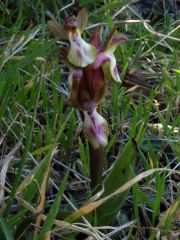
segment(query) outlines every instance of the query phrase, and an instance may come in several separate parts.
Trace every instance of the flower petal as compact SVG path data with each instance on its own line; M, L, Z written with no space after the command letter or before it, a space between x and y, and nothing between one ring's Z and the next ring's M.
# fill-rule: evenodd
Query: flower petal
M114 53L114 52L119 44L124 42L128 40L128 39L125 35L119 34L118 35L114 35L111 40L111 41L108 46L106 50L104 51L110 53Z
M116 59L113 53L103 52L99 52L101 53L98 53L95 61L93 65L94 69L98 69L102 64L103 71L106 79L111 78L117 82L121 82L120 78L116 64Z
M118 35L114 35L112 38L111 45L113 45L117 46L121 43L127 41L128 39L125 35L121 34L116 34Z
M70 69L70 73L68 77L68 82L70 90L70 93L69 100L74 107L78 109L81 109L81 105L77 96L78 96L79 86L80 80L82 76L82 70L80 69Z
M106 82L104 76L103 70L102 67L95 69L94 68L93 64L89 65L83 69L83 73L85 77L87 91L89 92L90 99L96 103L97 106L101 101L105 93L106 87ZM90 112L92 111L86 110Z
M107 52L113 53L116 49L119 44L128 40L128 39L125 35L121 34L118 34L114 35L114 34L116 30L115 27L110 33L105 44L104 51Z
M70 32L69 36L69 40L71 45L71 47L68 54L68 58L69 62L76 66L81 67L85 67L90 64L94 62L96 57L96 50L94 46L85 42L81 37L80 34L73 36L71 32Z
M99 54L98 52L95 62L93 64L94 69L95 69L99 68L102 64L103 63L110 60L109 56L104 52L100 52Z
M79 22L78 19L77 19L73 17L67 17L65 20L64 24L64 28L68 31L75 29L79 26Z
M97 103L95 101L91 100L88 100L84 102L83 106L84 110L91 114L95 109L97 107Z
M110 69L111 75L114 81L115 80L117 82L121 82L117 67L116 63L116 59L113 53L108 55L110 59L109 63L109 67Z
M87 25L88 21L88 14L86 9L84 7L79 13L77 17L78 23L79 21L79 26L78 27L81 33L82 33Z
M100 27L96 28L96 29L91 35L90 41L92 45L93 44L96 48L97 50L101 50L103 47L102 38L101 40L100 32L101 28Z
M86 80L86 78L83 74L82 70L80 68L78 69L71 69L71 71L68 77L68 81L70 90L70 93L69 100L74 107L78 109L83 111L87 111L90 113L92 113L97 106L97 104L94 100L96 96L93 95L95 94L94 92L92 97L91 95L91 91L93 91L93 89L90 89Z
M66 30L65 31L64 26L53 20L48 20L50 21L47 21L49 27L51 31L55 36L55 37L59 37L59 38L64 40L68 40L68 34Z
M108 142L108 133L109 133L107 121L98 113L96 109L95 109L92 114L87 113L89 112L84 112L83 111L84 115L83 131L88 140L93 146L95 149L100 147L101 146L106 146Z

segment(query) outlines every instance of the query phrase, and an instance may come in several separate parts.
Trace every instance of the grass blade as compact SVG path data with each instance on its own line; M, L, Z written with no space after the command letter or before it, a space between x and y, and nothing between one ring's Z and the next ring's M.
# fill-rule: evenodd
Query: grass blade
M68 175L68 173L66 173L66 175L64 177L60 187L53 203L48 214L42 229L41 231L38 239L40 240L44 240L46 235L51 229L53 225L53 223L56 217L59 207L60 202L64 191L66 186Z
M37 94L36 100L35 103L34 111L31 123L29 127L29 136L27 138L27 143L19 165L18 171L14 182L13 187L11 192L10 197L7 204L4 215L5 215L7 218L10 211L12 203L13 202L16 191L17 188L19 183L26 160L28 153L29 148L31 143L33 129L34 127L34 121L37 111L40 95L41 88L42 84L43 77L42 77L44 70L44 66L45 68L44 64L42 68L42 73L40 77L40 81L38 85Z
M0 221L1 227L0 227L2 230L4 234L6 240L14 240L13 236L12 236L8 227L4 219L0 217Z

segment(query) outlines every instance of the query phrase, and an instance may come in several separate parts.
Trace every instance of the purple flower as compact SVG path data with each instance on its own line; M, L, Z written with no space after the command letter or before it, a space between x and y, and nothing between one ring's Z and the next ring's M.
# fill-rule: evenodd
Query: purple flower
M87 111L91 114L94 110L100 103L105 92L106 86L103 71L101 67L94 69L92 64L82 69L80 68L73 69L71 68L68 80L69 80L70 92L70 94L69 99L74 107L80 110Z
M79 13L77 17L78 18L67 18L65 21L63 26L55 21L53 20L48 21L48 24L54 34L62 39L68 39L70 43L70 48L67 56L70 63L78 67L85 67L90 64L94 62L96 57L96 49L93 45L88 43L82 39L81 34L84 30L87 24L88 20L88 15L86 10L82 9Z
M109 131L107 121L98 113L96 109L94 109L94 110L91 114L86 111L83 112L84 114L83 131L85 135L89 141L93 146L95 149L100 147L101 146L106 146L108 142L108 139L107 139Z
M115 35L113 35L114 31L112 31L107 41L106 42L105 46L100 49L99 50L97 54L96 59L94 63L94 68L96 69L100 67L98 66L102 66L105 74L108 78L111 78L117 82L121 82L117 67L116 63L116 59L114 53L114 52L119 44L122 42L127 41L127 37L126 36L121 34ZM99 42L98 44L99 45L103 45ZM97 40L99 41L101 40ZM97 39L97 36L96 37Z

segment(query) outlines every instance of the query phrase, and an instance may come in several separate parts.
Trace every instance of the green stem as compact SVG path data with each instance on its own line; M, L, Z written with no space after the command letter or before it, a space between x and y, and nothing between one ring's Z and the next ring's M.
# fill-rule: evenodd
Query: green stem
M90 166L91 184L91 189L94 190L95 188L95 192L96 192L101 189L102 183L102 175L105 162L104 159L104 148L102 147L97 148L99 149L94 149L92 145L90 144L89 143L90 149Z

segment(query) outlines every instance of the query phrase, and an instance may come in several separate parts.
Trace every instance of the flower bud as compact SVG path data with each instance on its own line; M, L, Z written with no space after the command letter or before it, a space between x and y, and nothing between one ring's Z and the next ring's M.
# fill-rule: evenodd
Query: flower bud
M69 76L70 94L69 100L70 100L73 106L80 110L87 111L91 114L97 106L101 101L104 95L106 87L106 84L104 79L104 75L101 67L97 69L93 69L93 65L88 65L88 66L82 69L77 69L71 70L71 72Z
M93 146L96 149L100 147L101 146L106 146L108 142L108 133L109 133L107 121L98 113L96 109L90 114L87 111L83 112L84 114L83 131L88 140Z

